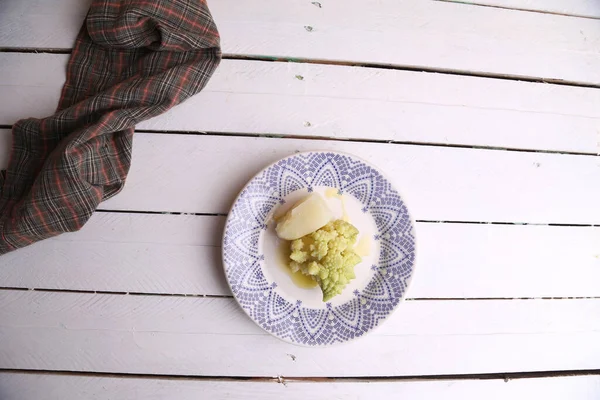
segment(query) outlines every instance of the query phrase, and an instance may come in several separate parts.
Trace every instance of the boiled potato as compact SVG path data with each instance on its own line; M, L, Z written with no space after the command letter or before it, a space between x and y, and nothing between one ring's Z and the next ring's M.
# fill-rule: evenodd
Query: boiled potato
M333 215L322 197L317 193L312 193L296 204L280 219L276 227L276 232L279 238L286 240L293 240L298 239L321 228L331 221Z

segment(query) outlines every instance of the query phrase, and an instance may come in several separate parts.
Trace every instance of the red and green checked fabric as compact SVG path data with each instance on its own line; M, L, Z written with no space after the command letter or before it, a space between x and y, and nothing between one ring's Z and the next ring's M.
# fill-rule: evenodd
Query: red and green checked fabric
M200 91L205 85L218 65L221 57L218 32L204 0L94 0L75 44L67 69L67 76L56 114L42 119L27 119L19 121L13 127L13 144L8 168L0 176L0 255L61 233L79 230L90 217L100 202L113 196L122 189L130 166L134 124L162 113Z

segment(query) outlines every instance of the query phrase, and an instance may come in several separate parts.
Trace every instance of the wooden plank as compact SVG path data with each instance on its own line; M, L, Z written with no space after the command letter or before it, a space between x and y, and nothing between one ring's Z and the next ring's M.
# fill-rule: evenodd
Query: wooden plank
M410 207L413 217L420 220L497 221L541 223L600 223L600 189L597 184L600 178L600 158L593 157L416 146L261 138L238 138L229 141L217 136L140 134L135 139L134 160L126 189L118 196L102 204L105 209L205 212L210 213L226 213L236 196L250 178L267 165L296 151L319 150L333 150L351 153L374 163L396 183ZM200 190L189 182L196 182L209 190Z
M128 292L207 295L232 295L223 273L220 245L224 221L221 217L97 213L80 233L67 234L6 255L0 259L0 286L13 287Z
M80 29L90 4L92 0L57 0L50 2L43 0L3 0L0 6L0 47L28 47L51 48L71 48Z
M294 135L468 145L510 148L600 153L600 91L596 89L430 73L355 67L235 60L224 60L203 92L165 114L139 125L137 129L255 133L259 134ZM21 118L47 116L54 112L65 76L65 66L69 55L0 53L0 124L12 124Z
M470 301L408 301L402 304L390 319L369 335L350 344L316 350L285 343L265 333L247 317L232 299L222 298L213 299L163 296L108 295L73 293L44 293L32 291L0 291L0 368L181 375L240 376L390 376L436 374L459 374L528 371L595 369L600 368L600 300L492 300Z
M600 84L600 57L595 44L600 37L595 21L540 13L519 13L509 10L441 2L370 0L366 2L336 0L315 4L299 0L283 3L276 0L262 1L260 7L250 1L221 0L210 5L222 37L223 51L228 54L320 59L325 60L389 64L402 66L553 79ZM62 0L50 7L39 0L8 0L3 5L1 18L9 23L0 25L0 47L46 47L67 49L71 47L85 13L84 1L76 0Z
M506 8L520 10L524 10L558 14L568 16L595 18L600 18L600 5L597 0L571 0L567 1L561 0L474 0L440 0L453 2Z
M434 398L442 398L446 400L460 400L479 399L494 400L540 398L547 400L596 400L600 394L600 376L576 376L549 378L518 379L506 381L498 379L490 380L392 381L342 381L308 382L284 379L285 385L274 380L270 382L162 379L82 376L23 373L0 373L0 392L3 400L79 400L83 398L92 398L96 400L130 400L134 398L193 400L208 398L216 400L258 398L266 400L304 400L308 397L313 400L347 399L360 400L373 399L390 400L405 397L415 400L428 400Z
M220 242L225 218L200 216L97 213L80 232L61 236L0 257L0 286L4 287L199 295L232 295L222 272ZM508 225L417 223L419 251L417 270L408 295L412 298L471 298L558 297L600 297L600 289L597 284L600 280L600 228ZM570 266L567 275L564 265Z
M597 282L600 277L600 228L531 226L444 224L417 224L419 253L416 273L411 292L421 297L439 297L452 293L451 297L544 297L599 296L600 290L578 280L577 275L588 276ZM458 240L450 239L455 235Z
M298 151L319 150L333 150L353 154L375 164L397 185L409 207L414 218L418 220L453 221L502 221L524 223L600 224L600 187L596 184L600 179L600 157L425 146L361 143L337 141L243 137L227 140L221 136L165 134L139 134L135 135L132 167L124 191L102 204L101 208L112 210L165 211L205 213L227 213L236 196L252 176L271 163Z

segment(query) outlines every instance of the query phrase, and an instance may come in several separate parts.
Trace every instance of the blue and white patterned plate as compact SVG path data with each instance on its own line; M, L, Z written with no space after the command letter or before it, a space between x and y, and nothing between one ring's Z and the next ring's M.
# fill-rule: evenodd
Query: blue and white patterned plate
M299 153L279 161L268 167L252 179L242 191L234 204L227 220L223 242L223 257L226 276L234 296L247 314L264 330L288 342L310 346L322 346L348 341L362 336L373 329L392 313L403 297L413 273L415 260L415 243L414 226L404 202L388 180L375 168L354 156L333 152ZM270 224L273 214L278 207L287 207L310 192L330 192L333 187L338 195L343 195L349 219L371 243L371 251L355 269L357 277L345 288L344 292L327 303L322 302L320 288L306 289L296 286L282 269L277 254L276 239Z

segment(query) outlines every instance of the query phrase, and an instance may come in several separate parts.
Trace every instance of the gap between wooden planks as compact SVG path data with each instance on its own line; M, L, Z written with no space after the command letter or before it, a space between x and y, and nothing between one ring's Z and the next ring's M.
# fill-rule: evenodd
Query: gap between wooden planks
M419 1L370 0L365 2L335 0L321 3L297 0L283 4L276 0L262 1L258 7L256 3L221 0L210 5L222 37L223 51L230 54L304 58L356 62L371 62L417 67L563 80L579 83L600 84L600 56L595 45L600 37L600 32L594 20L476 6L445 2ZM8 22L0 26L0 47L70 48L80 27L89 3L76 0L63 0L49 6L38 0L9 0L0 17Z
M5 400L39 399L50 400L77 400L88 397L100 400L130 400L135 396L142 398L193 400L208 398L215 400L259 398L266 400L284 399L291 400L318 400L347 399L362 400L373 399L390 400L405 396L413 400L429 400L436 397L451 400L478 399L495 400L534 398L538 396L547 400L596 400L600 391L600 376L577 376L521 379L469 380L409 381L321 381L311 382L273 378L268 382L252 380L240 381L164 379L149 377L141 378L69 375L62 374L0 373L0 392Z
M459 3L469 5L496 7L519 11L526 11L553 14L569 17L579 17L596 19L600 18L600 4L595 0L571 0L567 1L561 0L478 0L474 1L470 0L435 0L438 1L443 1Z
M232 296L223 274L220 245L225 217L210 216L134 214L102 212L95 214L80 232L60 236L5 255L0 260L0 287L7 288L133 293L140 294L201 296ZM600 297L597 283L600 279L600 227L563 227L516 225L417 223L418 254L416 276L408 292L409 299L534 298Z
M140 124L137 129L160 131L201 131L317 137L329 137L337 139L374 140L575 152L594 154L600 153L600 90L595 89L516 81L358 67L237 60L225 60L203 92L165 114ZM22 118L48 116L54 112L65 76L68 55L0 53L0 125L10 125Z

